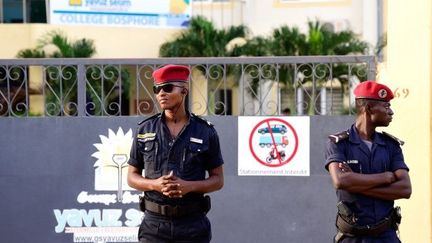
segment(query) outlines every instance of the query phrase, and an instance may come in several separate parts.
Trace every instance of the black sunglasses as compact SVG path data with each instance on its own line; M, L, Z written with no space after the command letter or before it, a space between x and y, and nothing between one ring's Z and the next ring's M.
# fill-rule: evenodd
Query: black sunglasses
M160 94L158 93L162 90L167 93L171 93L173 91L174 87L178 87L183 88L183 87L178 85L172 84L163 84L165 85L153 86L153 90L154 94Z

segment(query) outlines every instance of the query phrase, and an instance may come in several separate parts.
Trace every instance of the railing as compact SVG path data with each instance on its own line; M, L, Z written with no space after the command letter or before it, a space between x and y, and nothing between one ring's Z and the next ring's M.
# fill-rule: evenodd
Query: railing
M161 111L152 92L153 80L151 74L156 68L170 63L187 65L191 68L189 96L187 100L189 109L199 115L280 115L285 110L290 110L291 115L319 115L352 114L353 108L352 87L361 81L375 78L376 65L374 56L309 56L305 57L244 57L222 58L169 58L147 59L0 59L0 116L24 117L31 116L104 116L151 115Z

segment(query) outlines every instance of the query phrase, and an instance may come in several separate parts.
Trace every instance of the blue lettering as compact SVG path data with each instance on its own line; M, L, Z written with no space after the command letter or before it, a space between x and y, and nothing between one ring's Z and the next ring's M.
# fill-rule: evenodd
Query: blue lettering
M131 6L131 4L130 0L110 0L110 2L109 2L111 6Z
M57 222L57 226L55 228L55 232L58 233L63 232L64 229L66 225L66 220L65 213L62 214L60 210L59 209L55 209L54 212L54 214L56 218Z
M125 225L129 227L134 227L140 225L142 216L142 212L139 211L135 209L128 209L125 214L125 216L127 220L125 221Z
M93 5L106 6L107 4L107 0L87 0L86 2L86 6L95 6Z
M103 24L104 22L104 16L100 15L92 14L64 14L60 15L60 20L62 23L77 24Z
M113 15L109 15L111 16L107 16L107 24L112 25L125 25L146 26L157 26L161 23L159 23L159 19L158 17L148 16L137 16Z
M57 222L57 226L55 226L55 232L58 233L63 232L66 226L75 227L82 227L84 222L85 227L91 227L94 221L94 225L98 227L119 227L123 225L120 219L122 215L122 209L103 209L101 214L101 210L97 209L92 209L87 212L85 209L77 210L79 209L64 209L62 213L60 209L54 209L54 214L56 218ZM128 217L129 221L135 223L136 219L136 216L130 216L135 214L133 213L128 213Z
M101 213L99 209L93 209L89 210L88 215L84 209L80 210L81 216L85 226L90 227L92 226L93 219L95 221L95 225L100 225L101 223Z
M78 227L82 226L82 221L80 213L81 212L77 209L71 209L69 210L64 210L62 214L66 216L66 221L69 226L74 227Z
M102 213L103 214L103 218L102 225L97 225L96 223L96 226L105 226L116 227L122 226L122 222L119 220L122 214L122 210L120 209L104 209Z

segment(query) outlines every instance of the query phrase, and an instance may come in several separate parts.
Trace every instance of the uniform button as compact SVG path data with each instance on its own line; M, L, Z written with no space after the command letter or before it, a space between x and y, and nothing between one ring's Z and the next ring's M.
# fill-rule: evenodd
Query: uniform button
M169 146L172 146L174 144L171 142L169 142Z

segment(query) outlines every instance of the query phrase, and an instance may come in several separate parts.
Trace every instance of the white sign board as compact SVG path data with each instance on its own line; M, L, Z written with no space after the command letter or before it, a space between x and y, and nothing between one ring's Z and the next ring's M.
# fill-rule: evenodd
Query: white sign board
M86 25L109 26L136 27L171 27L178 28L187 26L191 15L191 6L189 0L51 0L49 6L49 24L72 25Z
M310 126L310 122L309 117L259 117L254 116L250 117L238 117L238 175L285 176L310 176Z

